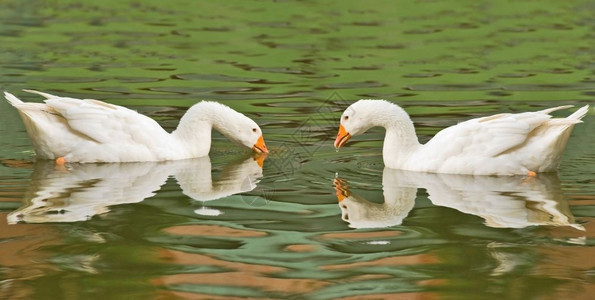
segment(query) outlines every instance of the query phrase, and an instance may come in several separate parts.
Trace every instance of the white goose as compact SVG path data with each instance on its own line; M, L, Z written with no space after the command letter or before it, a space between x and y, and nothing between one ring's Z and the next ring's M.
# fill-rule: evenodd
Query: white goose
M211 142L211 130L215 129L234 142L260 152L268 153L260 128L254 121L242 114L222 104L216 102L202 101L191 107L181 119L177 128L171 133L166 132L155 120L124 107L96 100L61 97L37 91L25 90L27 92L38 94L46 98L45 103L25 103L6 91L5 96L9 103L15 107L20 114L38 157L45 159L56 159L56 163L75 162L87 163L94 162L126 162L178 160L205 156L209 154Z
M574 124L581 123L581 119L588 112L589 106L584 106L566 118L553 118L548 114L554 111L568 108L572 106L561 106L534 112L527 112L514 114L506 113L469 120L447 128L436 134L430 141L423 145L419 143L412 121L406 112L397 105L384 100L359 100L346 109L341 117L339 131L334 144L337 149L344 145L352 136L358 135L375 126L385 127L386 131L383 148L384 165L390 168L414 171L441 173L485 175L525 175L534 176L538 173L556 171Z

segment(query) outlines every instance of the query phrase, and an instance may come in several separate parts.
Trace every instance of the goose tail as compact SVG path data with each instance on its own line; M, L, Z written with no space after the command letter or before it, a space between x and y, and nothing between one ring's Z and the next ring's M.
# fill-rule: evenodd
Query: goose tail
M17 98L17 97L10 93L5 91L4 94L4 95L6 99L11 105L16 107L17 106L20 104L23 104L24 102Z
M42 96L47 99L54 98L56 98L57 97L51 94L38 91L35 90L23 89L23 91L30 93L36 94Z
M581 119L588 113L589 109L589 105L585 105L569 116L566 118L568 119L577 121L577 123L582 122Z

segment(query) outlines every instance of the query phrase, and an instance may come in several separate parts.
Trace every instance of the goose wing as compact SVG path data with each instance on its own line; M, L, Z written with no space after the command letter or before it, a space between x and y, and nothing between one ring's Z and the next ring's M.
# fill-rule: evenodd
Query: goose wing
M533 130L541 125L551 119L550 112L571 107L572 106L561 106L535 112L528 112L513 114L507 113L473 119L458 124L447 128L441 131L437 134L427 143L425 148L442 159L458 155L473 156L494 157L520 146L529 138Z
M168 134L155 120L124 107L90 99L79 99L55 96L50 94L27 90L30 92L42 95L46 98L45 103L57 113L64 118L74 133L85 136L99 143L135 144L150 145L165 142L164 139Z

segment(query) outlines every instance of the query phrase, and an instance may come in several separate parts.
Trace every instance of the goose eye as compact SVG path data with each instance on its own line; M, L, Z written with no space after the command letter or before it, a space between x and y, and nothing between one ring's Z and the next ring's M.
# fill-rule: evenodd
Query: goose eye
M257 132L257 128L253 128L252 131L256 133Z
M344 116L343 118L346 122L349 118L349 116Z

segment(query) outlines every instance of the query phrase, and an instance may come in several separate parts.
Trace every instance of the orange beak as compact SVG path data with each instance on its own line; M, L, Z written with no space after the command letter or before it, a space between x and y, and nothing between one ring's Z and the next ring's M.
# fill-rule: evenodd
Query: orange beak
M341 179L337 178L335 178L333 182L336 193L337 198L338 202L342 202L345 198L350 196L350 193L347 186L345 181Z
M338 149L344 145L351 137L351 136L342 125L340 125L338 133L334 143L335 148Z
M265 158L266 160L266 153L256 153L258 154L254 154L253 158L261 168L262 170L264 163Z
M252 148L254 151L262 153L267 153L269 152L265 144L263 136L261 135L258 139L254 146Z

